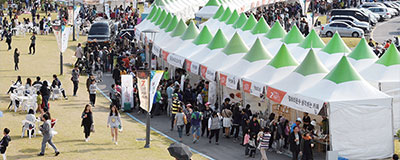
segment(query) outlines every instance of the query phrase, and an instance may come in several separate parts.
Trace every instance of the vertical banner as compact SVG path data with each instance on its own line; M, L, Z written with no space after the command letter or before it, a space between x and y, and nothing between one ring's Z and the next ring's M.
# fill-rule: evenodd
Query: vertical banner
M184 89L185 75L182 75L181 78L180 87L180 89L183 93Z
M216 82L211 82L210 80L209 84L208 97L208 103L209 101L211 105L215 105L216 101L217 93L217 86Z
M132 109L134 104L133 97L133 80L131 75L122 75L121 78L121 85L122 91L121 89L122 104L123 106L128 105L130 105Z
M140 106L141 108L147 111L151 111L154 99L155 93L156 95L157 88L162 77L163 73L163 71L153 71L150 73L147 71L137 71L138 91L139 89ZM149 86L149 81L151 78L150 89ZM150 98L150 102L151 102L149 107L149 98ZM150 93L150 97L149 97L149 93Z
M58 25L53 25L54 35L55 35L59 50L61 51L59 52L65 52L67 48L68 44L68 41L71 30L71 27L62 26Z
M109 4L105 3L107 4L104 4L105 10L105 14L106 14L108 19L110 19L110 11Z
M67 24L69 25L73 25L74 17L74 6L68 6L68 20Z
M149 85L150 73L147 71L137 71L137 76L138 88L140 103L140 107L145 110L147 111L148 109L148 105L149 99L148 99L150 88L149 90Z

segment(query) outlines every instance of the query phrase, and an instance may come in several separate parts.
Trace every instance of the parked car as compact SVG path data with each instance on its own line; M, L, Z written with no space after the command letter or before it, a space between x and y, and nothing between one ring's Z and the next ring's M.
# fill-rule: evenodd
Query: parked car
M386 7L395 9L399 14L400 10L400 7L391 2L385 1L387 2L383 2L383 3Z
M387 8L381 7L371 7L367 9L374 13L376 13L380 15L381 19L386 20L384 19L389 19L391 18L391 14L388 12Z
M369 27L369 24L366 22L362 22L355 18L351 16L334 16L328 21L330 22L340 20L345 20L350 21L356 24L357 25L362 26Z
M369 2L370 3L364 3L358 7L362 8L366 8L375 7L379 7L377 4Z
M384 3L376 2L377 5L381 7L386 7L388 11L391 15L393 17L399 15L399 13L396 9L389 7L387 7Z
M370 20L377 21L377 23L380 19L380 15L372 12L369 10L365 8L361 8L359 9L369 17L372 19Z
M328 37L332 37L335 32L338 32L341 36L345 37L362 37L364 34L363 30L359 28L353 27L343 22L333 22L321 27L320 35L324 35Z
M89 45L90 46L95 44L104 45L109 45L113 40L114 42L116 33L114 23L111 21L105 20L101 20L92 24L89 31L88 35L88 39L87 41Z
M351 16L359 20L360 21L367 22L371 24L371 25L375 25L377 22L378 21L374 19L370 19L368 15L367 15L359 9L335 9L331 11L327 18L329 19L334 16Z
M341 22L343 22L353 27L359 28L363 30L365 34L366 33L370 33L371 29L370 27L361 26L354 23L350 21L346 20L337 20L339 21L334 21L330 23Z

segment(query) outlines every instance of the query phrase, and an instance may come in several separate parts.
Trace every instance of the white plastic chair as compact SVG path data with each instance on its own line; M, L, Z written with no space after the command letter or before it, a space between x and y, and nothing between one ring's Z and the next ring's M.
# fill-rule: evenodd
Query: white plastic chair
M24 102L23 106L24 110L28 112L31 109L35 110L34 111L35 113L38 107L36 100L37 96L36 94L35 94L31 96L27 96L30 97L26 100Z
M56 85L56 87L52 88L54 87L50 88L52 89L51 97L53 101L56 99L58 99L60 97L61 97L62 92L61 94L62 89L57 87Z
M32 131L34 131L34 135L32 136L36 137L36 123L35 125L36 119L35 122L31 122L26 120L22 120L22 133L21 138L23 138L25 134L25 133L28 129L28 135L29 139L31 139L32 133ZM28 127L31 125L33 127Z

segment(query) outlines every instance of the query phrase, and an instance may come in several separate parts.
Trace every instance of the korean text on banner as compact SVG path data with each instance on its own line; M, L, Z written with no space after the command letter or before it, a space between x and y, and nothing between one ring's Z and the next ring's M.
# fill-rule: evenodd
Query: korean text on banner
M314 98L302 96L297 94L291 94L289 93L284 96L282 101L281 104L285 105L291 108L301 111L313 114L318 115L324 104L324 102L320 100Z
M149 111L153 110L152 109L153 104L156 92L157 92L157 89L160 81L163 76L163 72L165 71L160 70L162 71L152 71L151 74L151 79L150 94L151 94L150 101L151 102Z
M149 85L150 73L147 71L137 71L137 76L138 88L140 103L140 107L146 111L148 111L149 107L148 105L149 101L149 90L150 92Z
M125 104L130 105L132 109L134 105L133 96L133 79L131 75L122 75L121 78L122 98L122 103L125 107Z

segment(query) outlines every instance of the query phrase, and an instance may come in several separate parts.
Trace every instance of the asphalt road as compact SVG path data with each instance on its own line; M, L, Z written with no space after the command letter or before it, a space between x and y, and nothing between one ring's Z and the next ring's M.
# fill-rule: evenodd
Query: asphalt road
M398 16L396 17L391 19L384 22L381 22L376 25L376 27L372 33L372 36L374 40L380 43L381 43L390 38L391 39L393 39L394 36L399 36L400 34L400 16Z
M227 139L222 137L222 133L220 133L219 145L215 145L215 140L209 145L207 137L201 137L199 142L195 144L191 143L193 139L191 135L183 137L183 143L203 154L204 154L217 160L234 160L252 159L254 158L247 158L244 154L245 148L238 143L234 143L232 139ZM174 139L178 140L178 135L176 127L174 131L170 131L170 119L165 115L161 115L159 116L154 116L151 120L151 126L155 129ZM113 79L111 78L111 74L104 74L103 81L97 86L107 95L109 95L110 85L114 83ZM282 154L277 154L273 152L267 152L268 160L291 160L290 152ZM130 113L136 118L144 122L147 120L145 114L138 114L136 110ZM314 160L321 160L325 159L325 154L321 153L314 153ZM259 159L262 157L257 149L256 157L254 159Z

